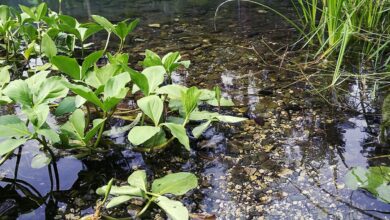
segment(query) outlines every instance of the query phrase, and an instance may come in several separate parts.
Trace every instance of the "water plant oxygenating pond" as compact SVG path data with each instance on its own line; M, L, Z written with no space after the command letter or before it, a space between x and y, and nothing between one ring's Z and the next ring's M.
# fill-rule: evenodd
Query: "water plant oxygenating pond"
M383 107L383 121L381 125L381 107L386 91L385 58L387 51L386 43L376 51L378 27L365 35L366 25L358 32L347 32L349 54L337 62L338 55L345 49L341 40L330 46L324 26L308 18L314 14L307 11L314 3L299 1L295 8L304 14L300 21L290 1L264 1L257 5L250 1L126 1L122 0L108 1L23 1L1 1L1 47L0 95L1 179L0 216L12 219L89 219L108 218L173 219L290 219L294 218L315 219L343 218L362 219L388 219L390 207L386 191L390 151L387 146L386 101ZM367 65L367 76L354 74L353 56L359 37L368 36L376 41L366 47L381 73L371 73ZM334 28L343 40L342 25ZM315 46L318 40L323 40L319 49ZM386 11L381 11L380 19L386 16ZM302 36L305 41L297 41Z

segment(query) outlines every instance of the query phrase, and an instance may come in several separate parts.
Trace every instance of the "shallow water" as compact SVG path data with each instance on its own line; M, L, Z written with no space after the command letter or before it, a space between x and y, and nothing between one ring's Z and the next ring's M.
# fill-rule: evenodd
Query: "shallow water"
M180 51L185 58L193 62L188 72L176 72L173 78L175 82L209 88L217 84L235 101L237 108L223 110L228 114L243 115L251 119L241 125L223 125L210 128L199 141L192 141L193 151L189 154L174 146L166 152L156 155L146 155L132 151L124 135L106 141L114 150L108 153L79 160L67 154L57 160L58 178L53 166L36 169L30 167L31 160L37 151L37 143L32 143L24 148L20 158L16 190L14 186L14 172L18 157L13 158L0 167L0 173L4 177L0 184L0 216L23 219L72 219L93 212L93 206L98 198L93 192L96 188L107 183L111 177L124 181L133 170L146 169L150 177L159 177L171 171L192 171L199 177L200 188L182 198L192 213L214 213L218 219L337 219L390 219L390 205L383 203L361 190L353 191L346 189L343 178L349 168L356 166L390 165L387 159L371 160L367 158L390 152L376 143L377 120L369 120L361 114L352 114L346 111L328 106L318 97L307 92L311 87L304 82L299 74L280 68L284 62L278 49L294 42L296 34L281 18L261 8L241 2L232 2L222 7L216 21L218 30L214 30L214 11L221 1L203 0L130 1L122 0L83 1L77 0L65 0L63 7L64 13L73 15L85 21L93 14L103 15L114 21L130 18L140 18L142 22L125 48L131 55L133 66L143 59L142 53L147 48L162 54L171 51ZM290 16L294 10L288 1L272 1L263 1ZM351 96L347 101L352 105L359 105L358 89L352 81L350 86ZM0 0L0 3L14 5L35 1ZM104 44L104 33L93 38L97 45ZM109 214L121 216L123 212L115 211ZM118 120L115 125L124 125L123 121ZM151 24L159 24L160 28L150 27ZM53 9L59 7L54 3L50 3ZM111 49L117 49L114 42ZM375 133L369 132L372 126Z

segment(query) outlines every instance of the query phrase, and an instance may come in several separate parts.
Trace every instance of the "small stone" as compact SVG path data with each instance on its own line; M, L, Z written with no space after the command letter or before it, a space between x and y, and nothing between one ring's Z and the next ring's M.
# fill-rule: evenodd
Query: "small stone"
M153 23L155 24L150 24L147 26L154 28L159 28L162 26L158 23Z

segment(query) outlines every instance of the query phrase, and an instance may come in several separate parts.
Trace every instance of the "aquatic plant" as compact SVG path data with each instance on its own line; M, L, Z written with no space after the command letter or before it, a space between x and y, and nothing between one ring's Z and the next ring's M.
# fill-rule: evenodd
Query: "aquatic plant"
M352 169L346 174L345 179L346 184L349 188L353 190L362 189L366 190L371 193L380 200L387 203L390 203L390 168L383 166L379 166L377 167L370 167L366 169L362 167L357 167Z
M104 206L108 209L124 204L133 199L141 199L145 201L145 204L141 211L139 211L137 215L138 217L144 214L153 202L160 207L167 215L171 220L182 220L189 219L189 213L186 207L180 202L169 198L163 195L171 194L170 195L180 196L197 187L198 185L197 179L195 175L190 173L184 172L169 174L161 178L154 180L149 190L146 173L144 170L139 170L132 173L128 178L127 185L117 186L112 185L112 181L107 185L97 189L96 193L102 196L106 196L102 204L106 202L108 195L112 196L108 203Z

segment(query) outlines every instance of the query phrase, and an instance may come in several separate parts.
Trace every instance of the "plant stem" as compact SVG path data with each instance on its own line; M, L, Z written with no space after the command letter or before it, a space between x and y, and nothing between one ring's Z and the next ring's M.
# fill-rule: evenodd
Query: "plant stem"
M102 134L104 130L105 125L107 117L107 112L104 112L103 117L104 121L105 120L102 125L99 131L98 136L93 148L96 149L99 144L100 140L101 140Z
M157 197L154 197L150 199L149 200L147 203L143 208L137 215L137 217L141 216L143 213L144 215L144 213L155 199L157 199Z
M104 49L104 53L106 53L110 39L111 35L111 32L108 32L108 34L106 42Z

